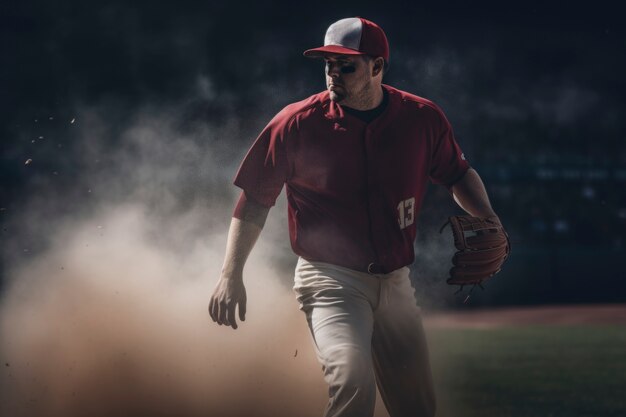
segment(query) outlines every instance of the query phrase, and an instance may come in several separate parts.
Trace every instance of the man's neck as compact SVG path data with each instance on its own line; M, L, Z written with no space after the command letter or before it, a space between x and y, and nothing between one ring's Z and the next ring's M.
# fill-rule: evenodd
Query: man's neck
M373 109L379 106L383 100L383 92L381 84L374 84L371 88L365 89L362 92L359 96L349 102L345 102L340 104L356 110L364 111Z

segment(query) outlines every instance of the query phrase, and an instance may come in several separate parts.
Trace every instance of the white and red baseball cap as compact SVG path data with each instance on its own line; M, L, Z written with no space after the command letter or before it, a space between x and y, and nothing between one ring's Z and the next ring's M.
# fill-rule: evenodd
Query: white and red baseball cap
M360 17L352 17L339 20L330 25L327 30L324 41L324 46L306 50L303 56L312 57L320 57L330 53L348 55L369 55L375 57L383 57L387 64L389 60L389 47L386 35L382 29L375 23Z

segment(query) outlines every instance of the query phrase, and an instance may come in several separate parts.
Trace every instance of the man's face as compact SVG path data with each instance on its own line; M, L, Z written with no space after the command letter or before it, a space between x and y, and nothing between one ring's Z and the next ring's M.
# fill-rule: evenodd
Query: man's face
M371 81L372 75L370 66L370 62L366 57L358 55L344 55L330 54L324 57L325 62L326 84L332 100L336 102L348 102L352 99L356 99L358 95L367 85Z

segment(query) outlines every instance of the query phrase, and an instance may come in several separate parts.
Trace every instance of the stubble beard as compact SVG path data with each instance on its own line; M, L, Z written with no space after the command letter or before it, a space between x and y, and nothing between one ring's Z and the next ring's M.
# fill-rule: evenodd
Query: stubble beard
M342 101L346 98L345 94L341 94L336 91L329 91L330 97L331 100L338 103Z
M344 88L339 91L335 90L329 90L329 96L332 101L345 106L358 109L368 104L368 98L370 94L370 90L369 86L365 86L360 90L356 92L353 91L348 95Z

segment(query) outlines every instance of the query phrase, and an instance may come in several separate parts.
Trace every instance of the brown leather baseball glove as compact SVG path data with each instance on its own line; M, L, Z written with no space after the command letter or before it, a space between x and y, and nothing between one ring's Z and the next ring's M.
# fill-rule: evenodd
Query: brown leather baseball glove
M452 260L454 267L450 269L450 277L446 280L449 285L462 285L480 284L500 271L503 264L510 252L510 242L507 234L496 216L485 218L474 217L467 215L449 217L448 221L441 227L440 234L449 223L451 227L455 246L458 250L454 255Z

